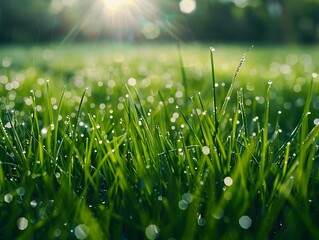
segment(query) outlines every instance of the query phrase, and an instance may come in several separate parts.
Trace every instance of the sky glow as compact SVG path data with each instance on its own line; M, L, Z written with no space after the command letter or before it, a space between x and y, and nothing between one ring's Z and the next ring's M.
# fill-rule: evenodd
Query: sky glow
M134 3L134 0L105 0L105 7L110 10L114 10L113 11L118 9L124 7L131 5Z

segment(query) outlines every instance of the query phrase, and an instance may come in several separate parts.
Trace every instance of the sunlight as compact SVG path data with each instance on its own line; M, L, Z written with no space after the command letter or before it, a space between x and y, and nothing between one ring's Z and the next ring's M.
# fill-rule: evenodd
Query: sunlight
M179 5L180 9L183 13L189 14L193 12L196 8L196 4L195 0L184 0L180 1Z
M133 4L134 2L134 0L105 0L105 7L110 10L116 10L122 7L125 7Z

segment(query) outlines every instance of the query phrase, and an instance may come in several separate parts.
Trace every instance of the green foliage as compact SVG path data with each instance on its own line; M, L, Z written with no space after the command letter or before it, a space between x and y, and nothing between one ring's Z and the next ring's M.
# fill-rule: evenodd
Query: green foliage
M75 45L67 48L61 46L54 51L46 47L38 47L31 50L9 48L1 54L0 85L1 90L0 157L0 238L13 239L169 239L212 239L318 238L319 230L315 223L318 218L318 142L319 132L318 117L315 112L319 107L317 80L310 72L315 71L314 49L287 48L288 55L282 51L274 57L277 48L255 48L241 57L242 48L231 46L217 46L214 52L205 46L185 45L178 49L169 45L108 48L102 51L102 46Z

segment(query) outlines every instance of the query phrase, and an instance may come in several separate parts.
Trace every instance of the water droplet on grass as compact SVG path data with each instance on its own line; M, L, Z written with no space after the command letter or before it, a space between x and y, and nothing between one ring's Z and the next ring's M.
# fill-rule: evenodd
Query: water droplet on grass
M9 122L4 126L9 129L11 128L11 123Z
M54 232L54 236L57 237L59 237L61 235L61 231L58 227Z
M19 230L25 230L28 226L28 220L24 217L22 217L18 219L17 222L17 226Z
M188 202L184 201L186 200L182 200L180 201L179 201L178 205L181 210L186 210L188 207Z
M77 239L82 240L82 239L86 239L88 237L89 233L89 229L85 224L81 224L79 225L74 229L74 233Z
M198 220L197 222L199 226L204 226L206 223L206 219L201 217L201 215L199 215Z
M182 200L183 200L188 204L192 202L193 200L193 196L189 193L184 193L182 196Z
M244 229L249 229L251 227L252 223L252 221L250 217L245 215L243 216L239 219L239 225Z
M206 155L208 155L210 152L210 150L208 146L204 146L202 149L202 152Z
M34 208L37 206L37 202L34 200L33 199L30 203L31 207Z
M47 135L48 131L48 129L47 128L43 128L42 127L41 132L42 137L45 137Z
M22 197L25 193L25 189L23 187L19 187L16 191L19 196Z
M233 183L233 181L231 177L226 177L224 180L224 184L227 186L231 186Z
M9 193L4 196L4 201L7 203L9 203L13 200L13 196Z
M160 231L159 227L153 224L149 225L145 230L145 233L148 239L153 240L159 237Z

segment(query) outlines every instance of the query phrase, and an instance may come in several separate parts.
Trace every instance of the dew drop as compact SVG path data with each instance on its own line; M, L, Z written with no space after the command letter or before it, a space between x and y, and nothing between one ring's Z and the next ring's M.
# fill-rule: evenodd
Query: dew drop
M250 217L245 215L243 216L239 219L239 225L244 229L249 229L251 227L252 223L252 221Z
M30 203L31 207L34 208L37 206L37 202L34 200L33 199Z
M17 226L19 230L25 230L28 226L28 220L24 217L20 217L17 221Z
M231 186L233 183L233 181L231 177L226 177L224 180L224 184L227 186Z
M157 226L153 224L149 225L145 230L145 233L148 239L153 240L159 237L160 232L160 228Z
M210 152L210 150L208 146L204 146L202 149L202 152L206 155L208 155Z
M19 187L16 191L19 196L22 197L25 193L25 189L23 187Z
M182 200L183 200L188 204L192 202L193 200L193 196L189 193L184 193L182 196Z
M201 215L199 215L198 220L197 222L199 226L204 226L206 223L206 219L201 217Z
M43 137L47 135L48 131L48 129L46 128L42 128L41 130L41 134Z
M87 238L89 234L89 228L84 224L79 224L76 228L75 226L74 233L77 239L82 240Z
M61 235L61 231L58 227L54 232L54 236L57 237L59 237Z
M182 201L179 201L178 205L181 210L186 210L188 207L188 203L184 200L180 200Z
M9 193L4 196L4 201L7 203L9 203L13 200L13 196Z

